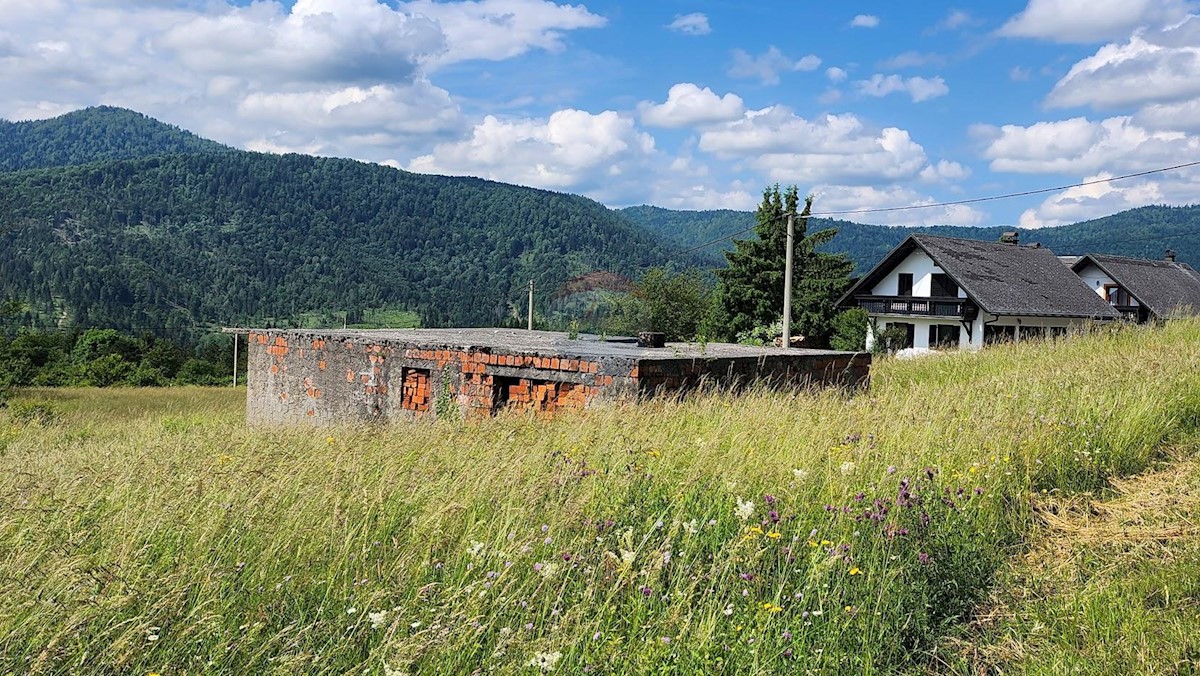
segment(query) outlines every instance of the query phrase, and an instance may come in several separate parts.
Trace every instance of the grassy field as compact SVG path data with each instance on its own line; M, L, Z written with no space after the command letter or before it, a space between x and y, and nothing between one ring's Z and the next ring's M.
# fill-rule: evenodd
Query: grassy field
M1092 658L1120 634L1125 643L1091 670L1177 671L1197 654L1181 639L1195 628L1200 557L1177 537L1134 552L1104 543L1081 515L1106 508L1114 525L1141 489L1112 487L1113 478L1175 476L1160 463L1173 459L1185 469L1200 423L1200 322L1179 322L1162 329L1133 328L1059 341L876 365L869 393L718 393L633 407L599 407L546 420L516 415L469 423L445 422L382 428L256 430L243 425L244 389L29 391L0 416L0 668L25 673L650 673L1056 671ZM1176 510L1144 528L1182 528L1192 512ZM1169 654L1154 647L1165 640L1179 644Z

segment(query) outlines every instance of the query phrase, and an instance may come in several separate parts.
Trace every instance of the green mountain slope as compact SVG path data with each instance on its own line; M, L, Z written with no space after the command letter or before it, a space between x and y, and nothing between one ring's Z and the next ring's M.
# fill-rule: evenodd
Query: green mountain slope
M1148 206L1093 220L1057 227L1021 231L1022 242L1043 244L1061 255L1078 255L1086 253L1104 253L1155 259L1161 258L1166 247L1176 250L1181 261L1200 266L1200 206ZM809 232L835 226L840 232L824 249L833 252L847 252L860 272L870 268L910 233L918 232L975 239L993 240L1010 227L965 227L938 225L912 228L863 224L825 219L811 219ZM754 213L728 210L698 211L678 211L640 205L620 210L630 220L684 248L699 245L754 226ZM712 265L723 265L721 252L732 247L728 240L704 249L702 254ZM749 231L738 238L753 236Z
M382 307L418 311L425 325L490 325L510 315L509 303L522 307L527 279L536 278L542 303L570 277L602 268L630 274L668 258L672 249L616 212L585 198L467 178L428 176L347 160L232 152L179 155L0 174L0 297L12 295L30 306L24 323L36 325L98 326L161 331L210 324L287 322L303 314Z
M18 122L0 121L0 171L7 171L84 164L98 161L128 159L164 154L226 151L227 147L130 110L110 107L96 107L77 111L48 120Z

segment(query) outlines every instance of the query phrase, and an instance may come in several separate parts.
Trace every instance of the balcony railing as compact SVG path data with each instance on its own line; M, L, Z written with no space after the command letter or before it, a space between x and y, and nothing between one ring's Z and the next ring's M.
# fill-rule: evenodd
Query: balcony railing
M869 314L884 314L952 317L973 319L977 311L976 306L968 299L949 297L909 297L887 296L857 296L856 299L860 307L864 308Z

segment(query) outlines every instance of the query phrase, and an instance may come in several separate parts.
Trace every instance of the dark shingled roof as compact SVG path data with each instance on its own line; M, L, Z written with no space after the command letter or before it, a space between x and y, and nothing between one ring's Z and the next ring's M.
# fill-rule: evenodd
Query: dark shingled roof
M1177 313L1200 314L1200 274L1186 264L1171 261L1139 259L1101 254L1090 254L1082 258L1072 267L1077 273L1092 263L1127 291L1142 305L1146 307L1157 317L1164 318Z
M1039 316L1073 318L1118 319L1120 315L1093 291L1067 266L1046 248L918 234L912 234L852 288L840 302L844 302L864 289L870 289L915 248L920 248L984 311L997 316Z

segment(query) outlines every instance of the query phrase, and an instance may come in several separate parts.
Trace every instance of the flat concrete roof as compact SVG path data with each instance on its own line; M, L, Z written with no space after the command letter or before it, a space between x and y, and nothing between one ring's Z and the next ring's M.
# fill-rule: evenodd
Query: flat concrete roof
M756 358L768 356L812 356L853 354L840 351L797 348L760 347L723 343L707 343L702 350L698 343L668 343L662 348L640 348L633 337L612 337L603 340L597 335L581 334L574 340L567 333L500 328L438 329L388 329L366 330L272 328L268 329L225 329L231 333L283 334L316 337L337 341L369 342L408 347L434 347L466 351L476 351L554 354L566 354L585 357L620 357L641 360L715 358Z

